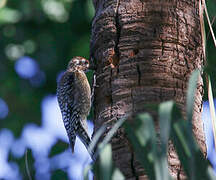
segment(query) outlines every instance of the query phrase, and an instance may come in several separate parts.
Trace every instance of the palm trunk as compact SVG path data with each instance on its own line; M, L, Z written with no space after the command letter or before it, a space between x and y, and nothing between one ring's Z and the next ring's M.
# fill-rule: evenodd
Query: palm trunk
M185 110L187 83L191 72L197 68L201 68L203 64L203 55L202 42L199 17L199 6L197 0L180 0L176 1L172 0L156 0L152 1L142 0L94 0L96 12L92 25L91 56L96 66L97 84L100 87L96 89L94 109L95 107L95 131L103 124L109 124L109 127L125 114L132 113L133 115L146 111L144 104L157 104L164 101L174 99L181 109L185 116ZM145 172L139 165L134 157L133 151L130 147L124 133L121 131L112 139L113 153L113 158L116 164L128 179L145 179ZM206 154L205 140L201 118L203 86L202 81L200 78L196 95L193 125L196 138L204 154ZM169 148L168 158L170 171L174 179L185 179L182 170L172 144ZM150 112L155 118L156 125L157 123L157 114L154 112Z

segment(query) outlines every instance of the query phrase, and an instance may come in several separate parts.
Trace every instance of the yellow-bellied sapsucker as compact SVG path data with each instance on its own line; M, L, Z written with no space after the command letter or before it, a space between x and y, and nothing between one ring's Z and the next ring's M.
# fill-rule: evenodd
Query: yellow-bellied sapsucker
M66 71L63 75L58 83L57 91L57 95L58 101L61 111L63 120L69 139L70 145L72 149L72 152L74 152L74 148L76 136L78 136L87 149L91 141L91 140L87 132L87 122L86 120L91 108L91 91L89 83L84 71L88 69L89 65L89 61L84 58L80 57L74 57L69 63ZM89 152L92 157L92 152Z

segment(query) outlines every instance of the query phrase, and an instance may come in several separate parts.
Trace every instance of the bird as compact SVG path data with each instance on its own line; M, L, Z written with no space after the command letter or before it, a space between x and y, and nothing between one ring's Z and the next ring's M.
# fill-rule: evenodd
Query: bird
M76 137L77 135L81 141L85 146L87 150L91 142L91 139L88 134L87 127L87 117L90 111L91 107L91 89L85 72L89 67L89 61L83 57L77 56L69 61L66 72L64 72L57 85L57 97L59 106L61 111L62 117L64 124L69 140L70 146L72 150L72 153L74 153L74 149ZM93 152L89 152L91 157L93 157Z

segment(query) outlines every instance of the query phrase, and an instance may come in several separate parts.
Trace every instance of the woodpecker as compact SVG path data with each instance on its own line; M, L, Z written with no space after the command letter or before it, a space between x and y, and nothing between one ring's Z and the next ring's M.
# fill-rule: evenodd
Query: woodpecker
M89 66L89 61L82 57L77 56L69 61L67 69L62 76L59 81L57 87L57 96L58 102L60 107L65 128L66 129L72 151L74 154L74 148L76 136L78 136L87 149L87 151L89 146L91 139L88 134L87 129L87 122L86 120L91 108L91 91L89 83L85 73ZM92 152L89 152L92 158L93 156Z

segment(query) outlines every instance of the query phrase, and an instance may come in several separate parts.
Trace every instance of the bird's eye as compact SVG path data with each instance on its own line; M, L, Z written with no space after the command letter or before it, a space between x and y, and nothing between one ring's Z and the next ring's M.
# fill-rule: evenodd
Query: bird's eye
M86 60L84 59L81 60L82 63L86 63Z

